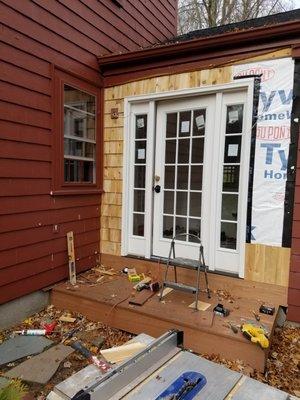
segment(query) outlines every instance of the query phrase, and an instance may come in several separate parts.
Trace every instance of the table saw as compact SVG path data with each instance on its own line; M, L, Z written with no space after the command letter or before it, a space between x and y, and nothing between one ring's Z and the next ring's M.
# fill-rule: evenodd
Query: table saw
M145 349L121 364L115 366L103 375L94 365L90 365L59 384L54 389L48 396L46 400L117 400L121 399L128 400L213 400L251 400L255 399L262 400L289 400L297 398L276 389L202 358L182 348L183 340L183 332L173 330L167 332L157 339L144 334L138 335L134 340L143 342L147 344Z

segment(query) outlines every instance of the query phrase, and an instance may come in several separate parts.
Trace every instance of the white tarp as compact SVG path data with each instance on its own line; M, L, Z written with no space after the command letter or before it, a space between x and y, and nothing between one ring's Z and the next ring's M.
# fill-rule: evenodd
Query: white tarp
M291 58L285 58L234 66L233 76L239 75L262 74L261 86L259 99L258 118L256 136L256 142L252 210L251 242L269 245L282 246L282 240L285 190L288 156L290 140L290 127L293 91L294 63Z

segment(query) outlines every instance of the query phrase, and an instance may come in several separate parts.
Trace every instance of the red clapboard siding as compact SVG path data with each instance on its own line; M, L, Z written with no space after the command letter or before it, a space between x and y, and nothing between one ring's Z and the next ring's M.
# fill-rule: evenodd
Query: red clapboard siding
M29 89L29 90L38 92L39 93L46 94L50 95L51 87L51 83L50 79L37 74L33 72L28 71L15 65L4 62L1 62L0 67L0 78L1 80L14 85Z
M48 112L51 107L51 97L48 95L42 94L23 87L21 87L11 83L0 81L0 89L2 100L11 103L19 105L27 104L25 106L35 109Z
M6 140L0 140L0 158L25 160L46 161L51 161L51 155L49 151L49 146L42 145L38 144L26 143L17 142Z
M23 125L16 122L9 121L5 121L0 119L0 124L1 138L4 139L13 140L17 142L28 143L33 143L47 145L51 145L52 138L50 134L51 130L38 127L34 127L29 125Z
M5 286L1 287L0 294L0 304L5 302L27 294L42 288L49 286L49 282L53 283L58 282L68 277L68 269L66 265L59 267L52 270L50 269L42 273L27 277L11 283ZM96 261L96 255L91 255L85 259L79 260L76 264L76 269L77 273L89 269L91 265L95 265Z
M1 55L1 59L24 70L26 70L35 74L40 75L43 77L50 78L51 76L51 72L50 67L48 62L40 58L27 53L25 48L24 51L2 42L0 44Z
M291 321L300 322L300 306L289 305L288 310L287 318Z
M98 88L102 86L103 80L99 73L98 56L134 50L169 39L176 33L176 0L147 0L138 6L134 0L126 1L122 9L109 0L0 0L1 41L0 46L1 61L0 66L0 235L0 304L65 279L68 275L66 233L74 230L77 272L82 271L96 265L100 242L100 194L52 196L55 166L54 159L55 152L53 135L57 135L55 107L58 99L54 98L54 70L61 67L65 74L84 82L89 81Z
M0 216L0 233L15 231L25 229L34 228L38 226L45 226L52 225L50 226L73 221L80 221L93 218L98 218L100 206L83 206L79 207L55 210L34 211L26 213L6 215Z
M54 269L62 266L67 265L68 261L67 255L65 251L59 253L48 255L39 259L34 260L9 267L10 268L0 269L0 287L4 286L14 281L38 274L46 271L49 269ZM94 256L98 251L98 242L85 246L81 246L76 248L76 264L79 260Z
M46 178L42 179L36 178L37 179L31 178L0 178L0 197L15 196L25 196L46 194L50 193L51 182L51 178ZM24 214L16 214L18 219ZM6 216L9 217L9 214ZM48 210L45 212L49 212ZM0 218L1 221L1 215ZM1 222L0 225L1 228Z
M24 262L29 261L40 258L48 254L55 254L63 251L66 255L66 237L60 237L56 239L53 238L49 247L49 241L35 243L30 246L20 246L16 248L3 251L1 254L1 262L0 267L5 268L17 264ZM94 244L96 243L99 248L100 233L98 229L95 231L86 232L75 234L75 244L82 246ZM76 247L76 253L77 251L77 245Z

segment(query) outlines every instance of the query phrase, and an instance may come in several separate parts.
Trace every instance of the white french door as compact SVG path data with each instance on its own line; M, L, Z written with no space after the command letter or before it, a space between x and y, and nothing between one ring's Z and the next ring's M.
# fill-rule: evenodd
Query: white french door
M247 203L251 125L251 115L246 105L247 91L226 92L222 92L177 100L154 102L132 105L128 130L127 143L129 147L124 190L129 192L126 209L123 208L123 217L127 222L126 228L123 232L123 242L127 242L125 254L148 256L168 257L171 238L178 233L189 233L200 236L204 247L206 262L210 269L243 275ZM197 259L199 255L199 247L192 238L182 238L176 242L176 256Z
M202 238L203 243L209 243L210 205L210 191L205 189L210 186L210 171L212 162L210 149L213 144L213 135L216 99L214 95L157 104L157 115L155 163L155 187L160 189L160 193L154 192L153 243L153 255L167 257L170 249L170 239L176 234L189 232ZM199 255L199 246L182 236L176 245L176 256L198 259ZM208 247L204 246L206 258L208 257Z

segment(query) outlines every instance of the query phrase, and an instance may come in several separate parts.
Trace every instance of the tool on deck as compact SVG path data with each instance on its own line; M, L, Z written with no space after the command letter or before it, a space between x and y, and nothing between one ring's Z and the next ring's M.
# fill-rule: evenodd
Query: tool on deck
M256 320L256 321L260 321L260 316L253 310L251 311L254 316Z
M224 308L224 306L223 305L219 303L220 304L216 304L218 305L214 307L213 311L215 315L218 315L223 317L227 317L230 313L230 311L228 309Z
M74 240L74 236L73 231L71 231L67 233L67 246L68 250L69 268L69 279L72 286L76 285L76 272L75 259Z
M264 305L262 304L259 309L260 313L266 314L269 315L273 315L275 312L275 307L271 306Z
M269 346L269 341L265 334L265 330L260 327L255 326L251 324L244 324L241 326L241 330L244 336L252 342L258 344L264 349L268 348Z
M238 327L230 322L228 322L228 325L235 334L237 334L239 330Z

